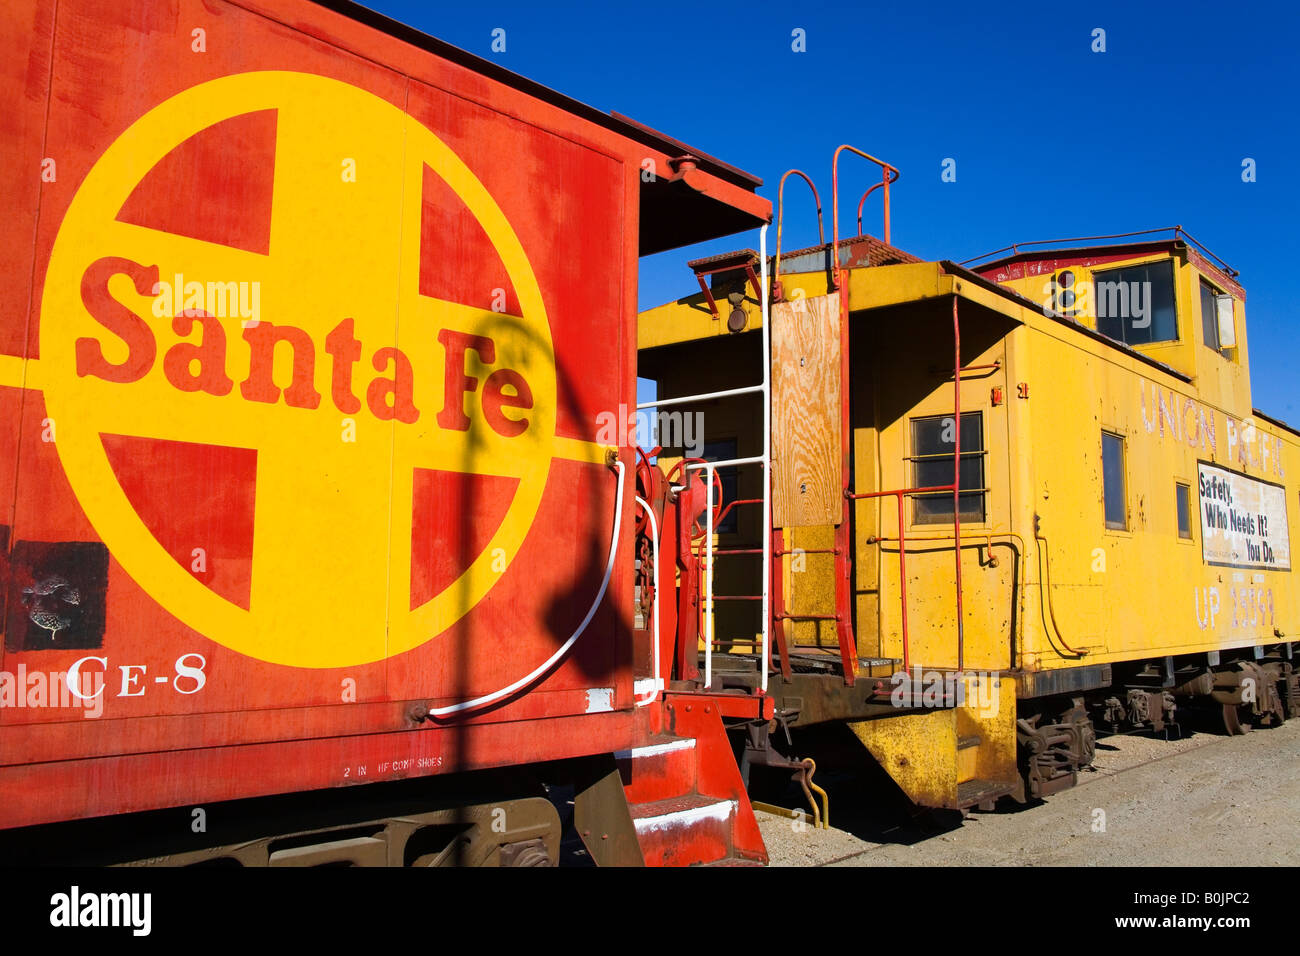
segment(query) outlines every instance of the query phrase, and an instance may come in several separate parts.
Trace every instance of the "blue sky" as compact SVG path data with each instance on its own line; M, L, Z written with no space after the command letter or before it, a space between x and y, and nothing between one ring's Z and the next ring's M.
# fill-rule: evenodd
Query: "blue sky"
M503 0L474 4L367 0L375 9L603 110L617 110L765 179L761 193L773 199L780 174L793 165L812 175L829 207L831 153L844 141L886 159L903 171L892 200L893 242L923 258L961 260L1017 241L1121 232L1179 224L1237 269L1246 290L1254 405L1300 426L1300 316L1293 288L1297 262L1296 220L1300 215L1300 134L1297 122L1299 7L1288 4L1161 3L999 4L747 2L672 4L525 3ZM643 308L676 297L693 287L685 259L757 243L756 235L744 235L643 259L640 294ZM790 184L786 229L790 248L816 241L811 199ZM873 178L866 166L845 162L841 223L851 222L858 197ZM878 190L863 217L867 231L879 234ZM506 30L506 52L490 51L493 28ZM943 159L956 159L956 182L940 181ZM1242 161L1255 159L1256 182L1242 182ZM806 53L792 52L792 30L805 31ZM1106 52L1092 52L1094 28L1105 29Z

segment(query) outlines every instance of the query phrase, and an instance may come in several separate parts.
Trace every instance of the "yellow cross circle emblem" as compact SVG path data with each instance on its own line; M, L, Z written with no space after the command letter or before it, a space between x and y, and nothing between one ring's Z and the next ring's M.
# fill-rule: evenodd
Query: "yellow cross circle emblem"
M420 122L374 94L334 79L294 72L253 72L209 81L176 95L138 119L98 159L68 208L51 252L41 305L40 360L29 363L26 385L43 389L60 459L79 502L112 555L141 587L183 623L227 647L267 662L315 668L361 665L418 647L461 618L488 593L517 552L538 510L553 455L599 462L597 445L555 437L556 374L553 343L541 291L522 246L500 208L464 162ZM323 399L316 409L247 401L237 386L226 396L175 389L163 375L163 351L180 339L125 274L109 280L110 296L150 324L159 357L139 380L121 384L77 372L74 342L96 337L108 362L124 362L128 348L90 315L79 294L86 267L108 255L202 281L260 282L260 320L305 329L317 348L315 384ZM136 513L110 467L100 433L229 446L256 450L256 494L249 607L245 610L209 589L167 553ZM222 120L265 109L277 111L269 251L264 255L115 220L116 215L144 175L177 145ZM412 485L414 468L514 477L519 481L505 517L486 547L452 584L419 608L410 608ZM522 318L423 296L419 292L422 174L428 164L475 216L499 255L518 297ZM514 369L528 382L533 400L525 433L505 438L484 423L478 392L466 393L467 431L440 428L445 360L437 335L442 329L492 338L496 367ZM379 420L366 407L347 417L331 403L323 338L344 317L351 317L365 352L357 368L362 395L374 349L395 346L411 360L418 419L413 423ZM239 383L249 360L239 315L223 317L229 376ZM275 383L288 385L291 354L275 351ZM488 370L470 350L464 372L482 381ZM353 418L354 441L346 441L345 417ZM340 174L350 159L355 177Z

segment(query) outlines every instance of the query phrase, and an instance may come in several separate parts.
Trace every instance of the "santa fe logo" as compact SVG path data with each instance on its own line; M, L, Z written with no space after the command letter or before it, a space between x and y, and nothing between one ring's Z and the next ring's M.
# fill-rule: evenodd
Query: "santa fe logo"
M97 160L69 206L51 253L40 312L40 357L27 362L24 385L42 390L48 415L57 425L57 451L72 488L99 535L130 576L182 622L232 649L269 662L315 668L356 665L407 651L434 637L467 613L501 577L500 554L514 558L538 509L553 456L600 462L599 446L555 437L556 371L550 328L540 290L524 250L502 211L468 167L427 128L387 101L343 82L299 72L230 75L186 90L140 117ZM256 451L256 497L248 607L238 606L205 586L163 548L136 512L114 474L101 435L133 436ZM120 220L119 212L145 174L179 145L216 124L260 110L275 113L274 178L267 249L258 253ZM498 530L455 582L416 608L410 600L412 475L419 468L515 478L515 492ZM419 286L421 191L425 166L440 176L480 224L500 258L519 301L519 316L430 297ZM214 283L226 307L210 308Z

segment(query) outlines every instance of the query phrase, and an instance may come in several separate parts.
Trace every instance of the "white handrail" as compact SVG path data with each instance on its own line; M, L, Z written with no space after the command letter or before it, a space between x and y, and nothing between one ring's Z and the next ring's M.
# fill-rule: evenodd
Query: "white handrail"
M654 512L648 502L639 496L635 496L635 502L644 509L647 515L651 533L652 561L653 570L652 575L653 598L652 603L653 654L653 668L654 688L647 699L635 701L637 706L644 706L653 702L664 687L661 677L660 658L659 576L658 528Z
M569 650L586 629L604 598L613 572L620 532L624 487L624 464L616 458L613 463L618 475L613 527L606 569L598 592L586 615L571 636L544 662L527 675L511 684L494 692L469 700L439 708L431 708L428 712L429 716L440 717L480 707L509 696L551 669Z
M703 393L659 400L655 400L638 404L636 409L641 410L660 406L682 404L712 399L760 392L764 389L763 385L741 387L707 393Z
M715 469L719 468L750 464L761 464L764 460L763 456L758 455L742 458L724 459L705 462L704 461L689 463L684 467L687 469L697 469L704 468L706 463L712 465Z
M763 523L762 534L763 546L762 627L762 645L760 667L762 693L766 694L768 687L769 633L771 613L771 562L772 558L771 499L772 488L771 473L771 328L768 283L768 260L766 254L766 240L767 224L760 229L760 246L763 373L764 436L763 465Z

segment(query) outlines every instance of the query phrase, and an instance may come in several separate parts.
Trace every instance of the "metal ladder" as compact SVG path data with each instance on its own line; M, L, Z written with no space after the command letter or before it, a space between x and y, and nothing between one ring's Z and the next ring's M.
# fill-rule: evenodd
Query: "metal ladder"
M771 524L771 341L769 305L768 262L766 251L767 224L759 232L760 279L758 283L762 318L762 379L761 384L639 403L638 410L751 394L761 394L763 403L763 451L761 455L713 461L689 462L682 471L703 471L707 490L706 506L705 549L701 604L705 622L705 649L704 688L711 689L713 680L713 654L715 643L713 573L715 554L747 549L716 549L714 545L714 478L717 468L760 465L763 472L762 499L747 499L746 503L762 503L761 641L760 666L760 694L767 693L770 652L772 531ZM753 596L729 596L740 599L752 599ZM712 299L706 287L705 292L712 306ZM728 509L740 502L732 502Z

